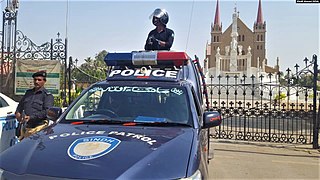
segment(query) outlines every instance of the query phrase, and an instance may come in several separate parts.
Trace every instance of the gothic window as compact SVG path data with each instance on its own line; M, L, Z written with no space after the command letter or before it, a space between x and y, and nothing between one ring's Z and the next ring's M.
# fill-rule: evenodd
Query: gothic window
M244 35L242 35L242 41L244 41Z
M219 42L219 36L217 36L217 42Z
M213 37L213 42L216 42L216 36Z
M257 41L259 41L259 35L257 35Z
M259 49L259 44L257 47L258 51Z
M263 41L263 35L261 35L261 41Z
M238 36L238 41L241 41L241 35Z

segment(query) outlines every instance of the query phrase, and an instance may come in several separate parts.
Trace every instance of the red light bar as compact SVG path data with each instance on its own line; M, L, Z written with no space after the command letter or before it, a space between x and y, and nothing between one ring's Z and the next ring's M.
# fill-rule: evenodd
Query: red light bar
M176 66L180 66L183 65L188 61L189 57L185 52L158 52L157 55L157 60L160 61L170 61L174 62L175 67Z

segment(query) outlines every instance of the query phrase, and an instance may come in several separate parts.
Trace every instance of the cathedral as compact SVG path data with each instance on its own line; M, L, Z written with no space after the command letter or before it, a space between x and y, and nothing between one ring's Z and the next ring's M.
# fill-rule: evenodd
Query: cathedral
M219 0L217 0L215 13L214 22L211 26L211 42L206 45L206 55L204 63L204 67L207 77L227 76L225 75L242 77L244 74L248 77L253 76L258 77L262 75L266 77L268 73L275 73L279 72L279 59L277 59L277 64L273 67L267 65L266 50L266 22L263 20L261 0L259 0L257 16L253 26L253 30L249 29L239 17L239 13L235 6L232 16L232 24L222 33L222 24L220 20Z

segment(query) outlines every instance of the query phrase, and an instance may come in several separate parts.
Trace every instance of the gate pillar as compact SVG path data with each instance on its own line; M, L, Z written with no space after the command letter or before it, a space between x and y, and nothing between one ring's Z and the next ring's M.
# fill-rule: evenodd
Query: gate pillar
M18 1L16 0L7 0L7 6L3 12L2 34L0 35L1 37L1 52L0 75L0 92L4 92L6 94L10 95L10 93L13 93L14 83L15 77L13 72L15 72L16 52L16 35L17 25L18 5Z
M317 91L318 71L317 56L315 55L313 55L313 60L312 60L314 64L313 81L313 149L318 149L319 147L318 139L319 137L319 120L317 114ZM319 112L319 109L318 110Z

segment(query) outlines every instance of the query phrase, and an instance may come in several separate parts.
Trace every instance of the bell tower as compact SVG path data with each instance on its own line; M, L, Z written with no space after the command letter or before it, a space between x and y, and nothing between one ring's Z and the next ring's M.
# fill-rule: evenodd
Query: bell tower
M252 61L252 66L255 67L260 68L258 67L263 67L263 63L266 64L266 42L265 44L266 36L266 23L263 19L262 11L261 0L259 0L257 16L257 18L254 24L253 31L253 46L254 50L252 56L253 56Z
M219 48L221 49L222 39L222 24L220 21L219 1L220 0L217 0L216 7L214 22L211 26L211 55L210 60L208 66L209 68L217 66L216 65L216 60L215 56L217 52L218 47Z

